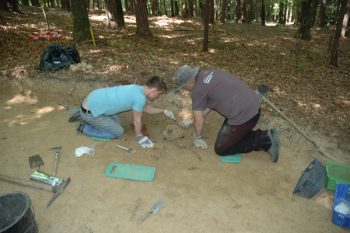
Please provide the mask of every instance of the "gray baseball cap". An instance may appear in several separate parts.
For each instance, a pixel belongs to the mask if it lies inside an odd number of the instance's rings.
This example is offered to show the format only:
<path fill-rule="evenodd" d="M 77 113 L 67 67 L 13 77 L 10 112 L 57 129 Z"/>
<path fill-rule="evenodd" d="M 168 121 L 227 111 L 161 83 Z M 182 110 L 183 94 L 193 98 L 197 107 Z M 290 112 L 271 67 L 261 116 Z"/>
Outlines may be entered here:
<path fill-rule="evenodd" d="M 176 70 L 175 75 L 173 78 L 176 84 L 175 91 L 176 92 L 185 86 L 189 83 L 195 78 L 198 73 L 200 69 L 200 66 L 194 67 L 196 68 L 192 68 L 188 65 L 183 65 Z"/>

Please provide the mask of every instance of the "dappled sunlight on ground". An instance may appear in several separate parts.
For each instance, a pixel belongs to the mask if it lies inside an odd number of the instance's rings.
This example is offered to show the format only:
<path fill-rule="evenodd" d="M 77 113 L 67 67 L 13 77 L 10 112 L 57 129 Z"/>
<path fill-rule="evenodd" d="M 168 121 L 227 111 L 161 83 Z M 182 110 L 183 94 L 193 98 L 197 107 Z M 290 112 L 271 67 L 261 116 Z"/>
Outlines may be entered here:
<path fill-rule="evenodd" d="M 31 110 L 30 113 L 26 114 L 19 114 L 15 116 L 16 117 L 10 119 L 8 118 L 3 120 L 3 122 L 7 124 L 9 127 L 13 127 L 17 125 L 26 125 L 30 123 L 31 121 L 42 118 L 43 116 L 52 112 L 56 109 L 55 108 L 51 106 L 45 106 L 47 107 L 36 108 Z M 12 108 L 6 107 L 5 108 L 5 109 L 9 110 Z"/>
<path fill-rule="evenodd" d="M 6 102 L 7 105 L 23 104 L 23 103 L 32 105 L 38 103 L 38 98 L 36 96 L 32 96 L 31 92 L 29 91 L 28 91 L 23 94 L 22 93 L 20 94 L 15 95 L 14 97 Z"/>

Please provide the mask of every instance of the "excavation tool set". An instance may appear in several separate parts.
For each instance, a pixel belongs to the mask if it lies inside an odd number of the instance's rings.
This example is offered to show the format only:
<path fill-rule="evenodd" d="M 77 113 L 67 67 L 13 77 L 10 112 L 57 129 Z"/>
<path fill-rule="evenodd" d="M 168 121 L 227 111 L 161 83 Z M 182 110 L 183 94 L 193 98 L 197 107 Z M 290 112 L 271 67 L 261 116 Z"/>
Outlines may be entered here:
<path fill-rule="evenodd" d="M 51 198 L 46 202 L 45 207 L 49 207 L 56 199 L 57 197 L 61 195 L 70 182 L 70 177 L 64 179 L 57 176 L 57 171 L 59 159 L 62 151 L 62 147 L 55 147 L 48 150 L 54 153 L 54 165 L 52 171 L 52 175 L 39 170 L 40 166 L 44 166 L 44 162 L 39 154 L 34 155 L 29 157 L 29 165 L 33 172 L 30 176 L 31 181 L 10 176 L 0 175 L 0 180 L 19 185 L 36 189 L 43 191 L 51 192 L 53 194 Z"/>

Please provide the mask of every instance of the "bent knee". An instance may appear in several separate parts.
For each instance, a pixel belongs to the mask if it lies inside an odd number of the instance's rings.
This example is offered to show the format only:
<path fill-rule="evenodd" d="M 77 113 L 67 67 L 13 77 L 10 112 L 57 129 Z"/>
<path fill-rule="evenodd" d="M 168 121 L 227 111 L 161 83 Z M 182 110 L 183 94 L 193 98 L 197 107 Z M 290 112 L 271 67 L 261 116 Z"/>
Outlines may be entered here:
<path fill-rule="evenodd" d="M 115 130 L 112 132 L 113 138 L 119 138 L 124 135 L 125 131 L 124 128 L 120 127 L 120 128 L 117 129 L 119 130 Z"/>
<path fill-rule="evenodd" d="M 216 145 L 215 144 L 214 149 L 215 153 L 219 156 L 221 156 L 223 154 L 224 150 L 220 147 Z"/>

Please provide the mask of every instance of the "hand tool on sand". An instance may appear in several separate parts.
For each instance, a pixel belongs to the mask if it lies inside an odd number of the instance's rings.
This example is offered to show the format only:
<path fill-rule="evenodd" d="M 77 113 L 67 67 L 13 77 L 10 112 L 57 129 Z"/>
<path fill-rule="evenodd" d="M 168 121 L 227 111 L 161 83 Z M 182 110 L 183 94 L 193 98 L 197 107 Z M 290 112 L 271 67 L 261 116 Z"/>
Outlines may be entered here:
<path fill-rule="evenodd" d="M 116 146 L 119 148 L 120 148 L 127 151 L 127 152 L 131 153 L 135 153 L 137 151 L 133 149 L 128 147 L 122 146 L 117 144 Z"/>
<path fill-rule="evenodd" d="M 37 189 L 42 191 L 51 192 L 53 193 L 53 195 L 45 205 L 46 208 L 49 207 L 58 196 L 61 195 L 70 182 L 70 177 L 69 177 L 65 180 L 59 178 L 60 180 L 61 181 L 55 184 L 57 185 L 51 186 L 51 189 L 47 188 L 47 187 L 36 184 L 26 180 L 13 177 L 10 176 L 0 175 L 0 180 L 14 184 L 19 185 L 26 187 Z M 37 171 L 36 171 L 33 173 L 42 173 Z M 47 184 L 47 182 L 40 181 L 42 182 Z"/>
<path fill-rule="evenodd" d="M 152 214 L 158 214 L 160 211 L 164 206 L 164 204 L 162 200 L 158 200 L 153 206 L 149 212 L 148 212 L 142 217 L 137 221 L 137 224 L 141 224 L 142 223 Z"/>
<path fill-rule="evenodd" d="M 55 162 L 52 174 L 54 177 L 57 173 L 57 170 L 59 158 L 62 150 L 62 147 L 58 146 L 60 147 L 54 147 L 49 149 L 49 151 L 51 151 L 55 153 Z"/>

